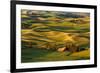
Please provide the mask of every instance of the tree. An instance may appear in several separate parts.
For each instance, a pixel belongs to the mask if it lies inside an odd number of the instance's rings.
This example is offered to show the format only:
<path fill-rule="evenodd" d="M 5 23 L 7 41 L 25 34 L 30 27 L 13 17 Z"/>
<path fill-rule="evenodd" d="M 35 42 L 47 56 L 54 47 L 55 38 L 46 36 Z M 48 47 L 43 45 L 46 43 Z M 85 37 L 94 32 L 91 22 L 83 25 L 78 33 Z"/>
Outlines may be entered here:
<path fill-rule="evenodd" d="M 79 47 L 75 42 L 69 41 L 67 42 L 66 43 L 66 47 L 65 45 L 66 49 L 67 50 L 71 52 L 75 52 L 79 51 Z"/>

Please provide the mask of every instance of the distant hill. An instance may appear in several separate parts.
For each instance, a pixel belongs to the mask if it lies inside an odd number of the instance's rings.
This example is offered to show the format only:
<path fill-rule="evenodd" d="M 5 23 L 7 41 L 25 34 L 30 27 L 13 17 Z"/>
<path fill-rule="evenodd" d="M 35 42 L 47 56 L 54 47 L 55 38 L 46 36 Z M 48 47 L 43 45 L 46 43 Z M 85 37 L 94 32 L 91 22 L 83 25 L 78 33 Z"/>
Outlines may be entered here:
<path fill-rule="evenodd" d="M 65 17 L 70 18 L 78 18 L 89 17 L 91 15 L 89 13 L 79 12 L 68 12 L 54 11 L 41 11 L 37 10 L 39 11 L 33 10 L 23 10 L 21 11 L 22 15 L 28 15 L 26 14 L 31 15 L 38 16 L 51 17 L 63 18 L 67 18 Z"/>

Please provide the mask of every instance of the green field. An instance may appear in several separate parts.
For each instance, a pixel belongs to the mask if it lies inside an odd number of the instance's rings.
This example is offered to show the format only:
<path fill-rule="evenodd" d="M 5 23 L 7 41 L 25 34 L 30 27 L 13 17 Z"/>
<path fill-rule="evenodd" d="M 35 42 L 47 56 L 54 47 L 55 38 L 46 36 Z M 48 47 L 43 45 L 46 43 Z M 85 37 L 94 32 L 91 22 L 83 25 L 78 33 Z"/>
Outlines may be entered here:
<path fill-rule="evenodd" d="M 22 10 L 21 19 L 22 20 L 21 25 L 22 30 L 21 31 L 21 52 L 21 62 L 36 62 L 53 61 L 59 61 L 76 60 L 85 60 L 90 59 L 90 49 L 89 51 L 90 43 L 90 21 L 89 14 L 87 13 L 77 13 L 65 12 L 61 12 L 43 11 L 25 10 Z M 30 14 L 27 14 L 29 13 L 30 11 Z M 26 14 L 25 11 L 27 12 Z"/>

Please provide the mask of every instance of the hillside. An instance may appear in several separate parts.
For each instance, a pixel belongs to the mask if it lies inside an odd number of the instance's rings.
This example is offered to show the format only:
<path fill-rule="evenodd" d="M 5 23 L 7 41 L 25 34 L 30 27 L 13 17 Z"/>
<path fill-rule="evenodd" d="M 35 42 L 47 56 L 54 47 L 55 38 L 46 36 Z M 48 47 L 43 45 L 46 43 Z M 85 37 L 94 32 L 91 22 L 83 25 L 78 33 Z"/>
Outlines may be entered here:
<path fill-rule="evenodd" d="M 90 22 L 89 13 L 84 13 L 66 12 L 62 12 L 44 11 L 40 11 L 26 10 L 22 10 L 21 19 L 22 20 L 21 24 L 22 28 L 21 33 L 22 51 L 22 62 L 30 62 L 47 61 L 53 61 L 70 60 L 82 60 L 89 59 L 90 57 L 89 53 L 90 35 Z M 58 49 L 62 48 L 64 49 L 60 52 L 59 53 Z M 84 51 L 87 51 L 85 52 L 89 55 L 85 55 Z M 76 56 L 73 56 L 74 55 Z M 81 56 L 78 56 L 79 55 Z"/>

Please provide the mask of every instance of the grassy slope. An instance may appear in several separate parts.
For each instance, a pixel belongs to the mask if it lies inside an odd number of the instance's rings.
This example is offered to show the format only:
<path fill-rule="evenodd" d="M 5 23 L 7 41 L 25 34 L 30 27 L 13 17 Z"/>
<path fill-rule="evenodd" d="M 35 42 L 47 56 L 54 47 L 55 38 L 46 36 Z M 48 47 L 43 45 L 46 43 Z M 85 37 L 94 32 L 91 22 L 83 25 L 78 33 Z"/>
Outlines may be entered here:
<path fill-rule="evenodd" d="M 72 60 L 76 60 L 89 59 L 89 50 L 87 50 L 75 53 L 71 54 L 71 53 L 67 51 L 63 52 L 52 51 L 50 50 L 38 49 L 34 48 L 36 49 L 29 48 L 28 49 L 24 49 L 22 52 L 22 62 L 36 62 L 49 61 L 59 61 Z"/>
<path fill-rule="evenodd" d="M 77 24 L 79 25 L 69 22 L 64 22 L 60 24 L 61 23 L 57 23 L 51 22 L 53 23 L 45 24 L 34 24 L 31 26 L 35 28 L 31 29 L 22 29 L 22 41 L 27 42 L 27 41 L 30 42 L 36 43 L 39 47 L 39 45 L 43 46 L 46 42 L 52 43 L 50 42 L 55 42 L 56 44 L 63 43 L 64 43 L 69 40 L 71 41 L 75 41 L 79 44 L 83 46 L 85 46 L 83 45 L 89 46 L 89 38 L 86 37 L 89 37 L 89 34 L 86 33 L 89 33 L 89 24 Z M 68 60 L 74 60 L 89 59 L 90 53 L 89 55 L 89 50 L 87 50 L 80 52 L 71 54 L 71 53 L 67 51 L 60 53 L 62 52 L 60 52 L 49 50 L 34 48 L 24 48 L 24 50 L 22 46 L 22 62 L 31 62 L 46 61 L 53 61 Z"/>

